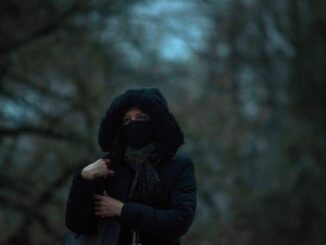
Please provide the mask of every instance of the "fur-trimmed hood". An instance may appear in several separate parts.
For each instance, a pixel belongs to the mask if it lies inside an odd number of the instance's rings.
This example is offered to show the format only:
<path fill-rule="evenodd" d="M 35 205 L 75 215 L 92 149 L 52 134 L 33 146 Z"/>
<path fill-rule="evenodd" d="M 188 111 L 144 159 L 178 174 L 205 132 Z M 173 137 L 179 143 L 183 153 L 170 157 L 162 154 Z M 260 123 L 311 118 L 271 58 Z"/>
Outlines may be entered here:
<path fill-rule="evenodd" d="M 155 140 L 166 147 L 173 155 L 181 145 L 184 144 L 184 136 L 180 128 L 178 123 L 173 115 L 169 110 L 168 105 L 166 100 L 158 88 L 143 88 L 141 89 L 130 89 L 115 98 L 107 110 L 104 117 L 102 119 L 99 130 L 98 138 L 98 142 L 102 150 L 106 152 L 111 152 L 117 149 L 114 149 L 122 146 L 125 144 L 121 140 L 120 134 L 121 130 L 120 129 L 122 125 L 122 118 L 129 109 L 134 106 L 138 107 L 147 114 L 148 114 L 153 123 Z"/>

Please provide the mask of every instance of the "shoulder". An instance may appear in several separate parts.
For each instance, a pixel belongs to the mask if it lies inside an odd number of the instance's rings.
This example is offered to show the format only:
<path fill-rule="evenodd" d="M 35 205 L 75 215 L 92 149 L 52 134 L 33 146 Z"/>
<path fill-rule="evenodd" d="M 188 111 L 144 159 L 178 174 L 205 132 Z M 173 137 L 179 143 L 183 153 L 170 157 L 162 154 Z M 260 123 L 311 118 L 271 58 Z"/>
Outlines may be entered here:
<path fill-rule="evenodd" d="M 189 155 L 185 153 L 181 152 L 177 152 L 174 156 L 174 160 L 179 164 L 193 164 L 193 162 Z"/>
<path fill-rule="evenodd" d="M 172 182 L 171 182 L 173 187 L 171 188 L 175 189 L 175 188 L 179 190 L 179 192 L 183 192 L 187 190 L 190 190 L 195 191 L 196 189 L 196 177 L 194 165 L 193 160 L 187 154 L 183 153 L 177 153 L 174 157 L 174 159 L 172 159 L 171 158 L 169 174 L 170 172 Z"/>
<path fill-rule="evenodd" d="M 177 152 L 170 160 L 168 164 L 172 168 L 177 172 L 181 172 L 185 170 L 194 170 L 194 164 L 192 159 L 185 153 L 181 153 Z"/>

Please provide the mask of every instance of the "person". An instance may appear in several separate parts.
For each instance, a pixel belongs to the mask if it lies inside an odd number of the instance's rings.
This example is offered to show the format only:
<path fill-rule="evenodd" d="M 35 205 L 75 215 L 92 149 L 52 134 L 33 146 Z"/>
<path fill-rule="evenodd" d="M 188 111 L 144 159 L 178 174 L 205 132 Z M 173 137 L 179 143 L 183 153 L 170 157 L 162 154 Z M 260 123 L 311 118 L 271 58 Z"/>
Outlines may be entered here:
<path fill-rule="evenodd" d="M 193 161 L 189 156 L 179 151 L 180 146 L 185 144 L 183 132 L 175 118 L 169 110 L 166 99 L 158 88 L 141 88 L 128 90 L 114 99 L 101 121 L 98 136 L 98 142 L 105 155 L 94 162 L 78 169 L 74 174 L 67 201 L 65 222 L 68 229 L 76 234 L 93 234 L 101 230 L 101 244 L 112 244 L 125 245 L 130 244 L 153 245 L 174 245 L 181 244 L 181 238 L 188 230 L 193 222 L 196 209 L 196 181 Z"/>

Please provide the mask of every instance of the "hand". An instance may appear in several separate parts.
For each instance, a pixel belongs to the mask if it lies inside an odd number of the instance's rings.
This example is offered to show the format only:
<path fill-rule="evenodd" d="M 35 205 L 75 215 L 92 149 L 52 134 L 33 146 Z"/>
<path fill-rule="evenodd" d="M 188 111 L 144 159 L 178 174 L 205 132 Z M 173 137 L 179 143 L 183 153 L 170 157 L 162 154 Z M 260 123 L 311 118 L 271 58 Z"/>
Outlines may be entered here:
<path fill-rule="evenodd" d="M 121 215 L 121 211 L 124 204 L 122 202 L 107 195 L 108 194 L 104 191 L 103 195 L 94 195 L 95 203 L 95 213 L 97 216 L 106 217 L 110 217 L 119 216 Z"/>
<path fill-rule="evenodd" d="M 81 172 L 82 179 L 83 178 L 87 180 L 92 180 L 98 177 L 102 177 L 112 176 L 114 173 L 114 171 L 109 169 L 109 166 L 111 161 L 108 159 L 98 159 L 97 161 L 93 163 L 86 166 Z"/>

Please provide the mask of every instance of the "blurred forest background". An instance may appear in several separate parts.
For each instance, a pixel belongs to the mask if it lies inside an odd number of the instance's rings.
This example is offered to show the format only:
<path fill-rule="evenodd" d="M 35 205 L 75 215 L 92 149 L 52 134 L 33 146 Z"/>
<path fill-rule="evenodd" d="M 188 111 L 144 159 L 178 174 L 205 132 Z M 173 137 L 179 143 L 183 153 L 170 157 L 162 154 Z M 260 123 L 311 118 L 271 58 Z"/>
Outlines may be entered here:
<path fill-rule="evenodd" d="M 0 244 L 61 244 L 64 227 L 65 204 L 73 172 L 80 166 L 95 161 L 101 153 L 96 139 L 100 120 L 113 98 L 129 88 L 144 87 L 158 87 L 165 95 L 186 136 L 186 143 L 181 150 L 188 153 L 195 162 L 198 185 L 198 208 L 194 224 L 183 240 L 184 245 L 273 245 L 326 245 L 326 140 L 325 136 L 326 60 L 326 1 L 321 0 L 101 0 L 0 0 Z"/>

